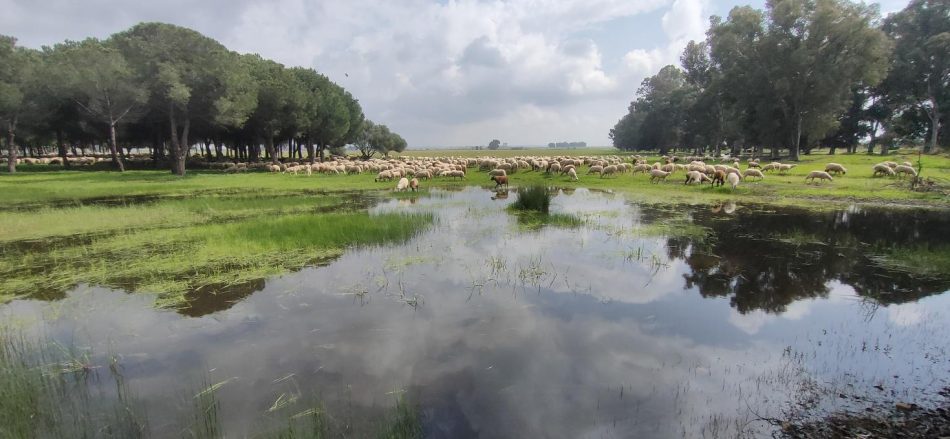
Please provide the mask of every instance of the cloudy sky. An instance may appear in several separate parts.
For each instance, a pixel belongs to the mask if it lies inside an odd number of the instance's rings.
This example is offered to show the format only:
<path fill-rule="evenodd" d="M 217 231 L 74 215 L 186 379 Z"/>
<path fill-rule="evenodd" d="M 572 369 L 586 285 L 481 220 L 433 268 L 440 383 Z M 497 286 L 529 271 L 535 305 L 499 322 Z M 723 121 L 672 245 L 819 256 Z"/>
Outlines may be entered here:
<path fill-rule="evenodd" d="M 513 145 L 541 145 L 553 141 L 585 141 L 592 145 L 609 145 L 608 130 L 624 113 L 641 80 L 675 60 L 689 39 L 703 39 L 710 15 L 725 15 L 736 5 L 762 6 L 765 0 L 526 0 L 522 1 L 418 0 L 373 1 L 369 0 L 175 0 L 153 1 L 105 0 L 0 0 L 0 33 L 16 36 L 22 45 L 34 47 L 93 36 L 102 38 L 142 21 L 163 21 L 193 28 L 240 52 L 255 52 L 289 66 L 311 66 L 352 92 L 361 102 L 367 117 L 400 132 L 412 147 L 477 145 L 496 138 Z M 880 7 L 885 13 L 903 8 L 907 0 L 884 0 Z"/>

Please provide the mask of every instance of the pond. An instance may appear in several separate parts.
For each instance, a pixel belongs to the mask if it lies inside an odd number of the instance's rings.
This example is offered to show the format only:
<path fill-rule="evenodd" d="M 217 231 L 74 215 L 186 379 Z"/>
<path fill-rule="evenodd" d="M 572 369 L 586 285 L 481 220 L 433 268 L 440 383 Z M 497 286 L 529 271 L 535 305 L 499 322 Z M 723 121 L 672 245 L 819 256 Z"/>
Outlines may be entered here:
<path fill-rule="evenodd" d="M 177 309 L 155 308 L 153 297 L 85 283 L 60 294 L 15 300 L 0 307 L 3 317 L 32 338 L 48 338 L 85 354 L 86 385 L 100 398 L 114 398 L 128 391 L 147 418 L 139 432 L 156 437 L 179 436 L 194 429 L 185 408 L 201 389 L 213 384 L 216 433 L 228 437 L 250 436 L 286 424 L 287 419 L 320 411 L 339 435 L 366 435 L 365 420 L 382 417 L 398 403 L 412 405 L 424 437 L 701 437 L 770 436 L 781 419 L 804 419 L 901 401 L 925 405 L 939 399 L 938 392 L 949 385 L 950 272 L 945 271 L 950 245 L 950 220 L 943 211 L 857 208 L 814 210 L 727 202 L 715 205 L 641 205 L 609 192 L 553 190 L 552 212 L 576 216 L 575 222 L 523 220 L 505 208 L 517 195 L 467 188 L 376 200 L 369 213 L 430 212 L 434 224 L 404 242 L 351 248 L 335 259 L 290 273 L 193 294 L 191 305 Z"/>

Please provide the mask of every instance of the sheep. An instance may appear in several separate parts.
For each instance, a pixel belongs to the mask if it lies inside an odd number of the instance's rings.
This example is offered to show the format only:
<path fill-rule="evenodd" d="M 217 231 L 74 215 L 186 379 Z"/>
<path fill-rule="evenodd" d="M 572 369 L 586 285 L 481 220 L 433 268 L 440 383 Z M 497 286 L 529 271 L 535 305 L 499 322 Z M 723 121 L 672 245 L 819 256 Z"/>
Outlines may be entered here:
<path fill-rule="evenodd" d="M 506 176 L 492 176 L 490 179 L 496 183 L 495 189 L 497 189 L 502 186 L 508 187 L 508 177 Z"/>
<path fill-rule="evenodd" d="M 691 171 L 687 173 L 686 179 L 684 184 L 688 185 L 694 182 L 701 184 L 705 181 L 712 181 L 707 175 L 701 172 L 697 171 Z"/>
<path fill-rule="evenodd" d="M 671 163 L 664 165 L 659 168 L 661 170 L 668 173 L 673 173 L 676 169 L 675 165 Z"/>
<path fill-rule="evenodd" d="M 761 180 L 764 179 L 764 174 L 759 170 L 750 168 L 743 172 L 742 176 L 751 178 L 754 177 L 758 177 L 760 181 Z"/>
<path fill-rule="evenodd" d="M 896 172 L 892 168 L 888 166 L 884 163 L 880 163 L 873 166 L 873 177 L 882 176 L 895 176 Z"/>
<path fill-rule="evenodd" d="M 568 173 L 572 170 L 574 170 L 576 175 L 576 169 L 574 165 L 573 164 L 569 164 L 562 167 L 560 172 L 562 175 Z"/>
<path fill-rule="evenodd" d="M 780 164 L 777 168 L 779 172 L 784 174 L 784 173 L 798 165 L 794 164 Z"/>
<path fill-rule="evenodd" d="M 592 173 L 602 174 L 603 170 L 603 166 L 596 165 L 589 167 L 588 175 Z"/>
<path fill-rule="evenodd" d="M 906 161 L 902 163 L 904 166 L 913 167 L 913 164 L 911 162 L 907 161 Z"/>
<path fill-rule="evenodd" d="M 575 169 L 576 168 L 571 167 L 568 171 L 567 175 L 569 176 L 571 181 L 577 181 L 578 179 Z"/>
<path fill-rule="evenodd" d="M 506 176 L 507 172 L 503 169 L 498 168 L 500 169 L 494 169 L 489 172 L 489 176 L 491 177 L 498 176 Z"/>
<path fill-rule="evenodd" d="M 716 170 L 713 174 L 712 180 L 712 184 L 715 186 L 721 186 L 725 184 L 725 180 L 726 176 L 725 172 L 720 170 Z"/>
<path fill-rule="evenodd" d="M 404 191 L 409 187 L 409 181 L 407 178 L 403 177 L 398 181 L 395 191 L 399 192 Z"/>
<path fill-rule="evenodd" d="M 653 169 L 650 174 L 652 179 L 650 179 L 652 183 L 659 183 L 660 180 L 665 180 L 671 173 L 657 169 Z"/>
<path fill-rule="evenodd" d="M 603 178 L 609 175 L 613 175 L 613 174 L 617 173 L 617 166 L 615 165 L 610 165 L 605 167 L 601 173 L 601 178 Z"/>
<path fill-rule="evenodd" d="M 272 173 L 282 172 L 281 171 L 281 167 L 278 165 L 268 165 L 267 168 L 268 171 Z"/>
<path fill-rule="evenodd" d="M 828 163 L 825 167 L 824 171 L 830 174 L 832 173 L 836 174 L 840 173 L 841 174 L 847 174 L 847 169 L 843 166 L 839 164 L 835 163 Z"/>
<path fill-rule="evenodd" d="M 652 169 L 653 168 L 649 165 L 645 164 L 636 164 L 638 165 L 634 166 L 632 174 L 637 174 L 635 173 L 641 172 L 646 173 Z"/>
<path fill-rule="evenodd" d="M 384 181 L 391 181 L 394 177 L 391 171 L 387 170 L 386 170 L 379 172 L 377 176 L 377 177 L 373 180 L 377 182 Z"/>
<path fill-rule="evenodd" d="M 416 178 L 414 178 L 409 181 L 409 188 L 414 192 L 418 190 L 419 186 L 419 180 Z"/>
<path fill-rule="evenodd" d="M 456 177 L 460 179 L 464 179 L 465 177 L 465 173 L 466 172 L 454 170 L 456 171 L 449 171 L 445 173 L 441 174 L 446 177 L 455 178 Z"/>
<path fill-rule="evenodd" d="M 547 168 L 547 172 L 552 174 L 556 174 L 560 172 L 561 170 L 561 166 L 560 164 L 555 162 L 556 163 L 549 164 L 551 165 Z"/>
<path fill-rule="evenodd" d="M 805 177 L 806 183 L 810 178 L 813 183 L 817 177 L 818 181 L 823 180 L 833 181 L 832 176 L 828 173 L 823 171 L 819 171 L 812 171 Z"/>
<path fill-rule="evenodd" d="M 918 176 L 917 175 L 917 171 L 912 167 L 904 165 L 899 165 L 894 168 L 895 173 L 899 175 L 902 180 L 905 175 L 910 175 L 914 177 Z"/>
<path fill-rule="evenodd" d="M 729 173 L 726 177 L 727 182 L 729 183 L 733 191 L 734 190 L 735 190 L 741 179 L 740 175 L 736 173 Z"/>

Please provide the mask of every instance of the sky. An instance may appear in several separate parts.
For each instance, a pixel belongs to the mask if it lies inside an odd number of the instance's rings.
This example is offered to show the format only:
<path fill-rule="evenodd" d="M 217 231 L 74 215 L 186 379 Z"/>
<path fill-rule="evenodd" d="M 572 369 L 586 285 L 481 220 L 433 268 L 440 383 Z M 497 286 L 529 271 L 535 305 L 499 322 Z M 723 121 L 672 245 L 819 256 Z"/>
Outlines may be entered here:
<path fill-rule="evenodd" d="M 151 1 L 117 0 L 0 0 L 0 33 L 17 37 L 21 45 L 37 48 L 66 40 L 104 38 L 144 21 L 162 21 L 192 28 L 241 53 L 257 53 L 288 66 L 311 67 L 326 75 L 358 98 L 368 119 L 385 124 L 405 138 L 411 147 L 484 145 L 496 138 L 510 145 L 542 145 L 556 141 L 584 141 L 591 145 L 609 145 L 608 130 L 623 116 L 641 81 L 668 64 L 678 64 L 678 55 L 689 40 L 703 40 L 711 15 L 725 16 L 733 6 L 748 4 L 761 9 L 765 0 L 526 0 L 520 1 L 426 0 L 173 0 Z M 907 0 L 884 0 L 879 3 L 884 14 L 904 8 Z"/>

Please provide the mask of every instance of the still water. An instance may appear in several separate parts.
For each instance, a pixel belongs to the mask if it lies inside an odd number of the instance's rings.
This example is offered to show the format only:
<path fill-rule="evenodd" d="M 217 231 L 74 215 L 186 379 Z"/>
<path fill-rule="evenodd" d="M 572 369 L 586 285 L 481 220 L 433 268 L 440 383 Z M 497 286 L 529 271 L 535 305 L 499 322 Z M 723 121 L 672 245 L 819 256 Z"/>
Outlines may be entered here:
<path fill-rule="evenodd" d="M 574 228 L 521 223 L 504 208 L 517 197 L 469 187 L 459 191 L 432 191 L 427 196 L 379 201 L 370 212 L 425 211 L 436 214 L 435 226 L 402 245 L 353 249 L 331 263 L 201 296 L 187 310 L 155 310 L 152 297 L 83 284 L 56 301 L 18 300 L 1 307 L 3 319 L 20 322 L 28 331 L 88 349 L 95 365 L 117 357 L 125 382 L 146 408 L 153 437 L 178 436 L 182 428 L 180 400 L 199 382 L 227 382 L 217 390 L 220 421 L 227 437 L 246 437 L 318 404 L 331 415 L 355 425 L 386 410 L 400 397 L 418 407 L 426 437 L 702 437 L 769 436 L 775 427 L 765 419 L 816 418 L 833 411 L 860 411 L 871 405 L 905 401 L 926 405 L 949 381 L 950 275 L 888 263 L 896 251 L 924 252 L 950 245 L 950 222 L 944 212 L 852 208 L 825 212 L 731 203 L 685 206 L 638 204 L 612 193 L 557 190 L 551 210 L 580 216 L 584 224 Z"/>

